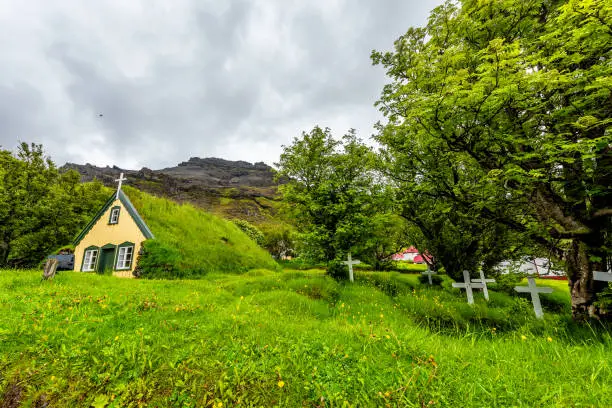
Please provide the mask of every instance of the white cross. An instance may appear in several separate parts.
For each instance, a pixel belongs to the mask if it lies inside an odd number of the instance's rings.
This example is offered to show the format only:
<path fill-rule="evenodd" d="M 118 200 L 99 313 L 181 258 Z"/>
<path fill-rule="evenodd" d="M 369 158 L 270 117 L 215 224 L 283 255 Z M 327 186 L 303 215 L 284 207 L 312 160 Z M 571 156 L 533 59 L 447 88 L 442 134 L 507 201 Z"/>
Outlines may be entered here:
<path fill-rule="evenodd" d="M 539 293 L 552 293 L 553 289 L 549 287 L 536 287 L 535 277 L 527 276 L 528 282 L 528 286 L 517 286 L 513 289 L 518 292 L 529 293 L 531 294 L 532 301 L 534 308 L 535 314 L 537 318 L 543 318 L 543 312 L 539 296 Z"/>
<path fill-rule="evenodd" d="M 484 287 L 483 284 L 477 283 L 472 283 L 470 280 L 469 272 L 466 270 L 463 271 L 464 279 L 464 283 L 453 283 L 452 286 L 458 288 L 464 288 L 466 291 L 468 303 L 470 305 L 474 303 L 473 294 L 472 289 L 481 289 Z"/>
<path fill-rule="evenodd" d="M 120 173 L 120 175 L 119 179 L 116 179 L 115 182 L 118 182 L 118 186 L 116 195 L 116 199 L 120 198 L 119 197 L 119 191 L 121 190 L 122 182 L 127 180 L 128 179 L 123 177 L 124 174 L 122 173 Z"/>
<path fill-rule="evenodd" d="M 593 271 L 593 278 L 594 280 L 611 282 L 612 280 L 612 271 L 605 272 L 597 271 Z"/>
<path fill-rule="evenodd" d="M 472 282 L 479 283 L 483 284 L 483 292 L 484 296 L 487 301 L 489 300 L 489 297 L 487 283 L 494 283 L 496 279 L 486 279 L 483 271 L 481 269 L 480 271 L 480 278 L 478 279 L 471 279 Z"/>
<path fill-rule="evenodd" d="M 348 256 L 348 261 L 344 261 L 341 263 L 348 265 L 349 271 L 349 278 L 352 283 L 354 281 L 353 274 L 353 270 L 352 266 L 356 264 L 360 264 L 361 262 L 358 260 L 352 260 L 351 254 L 349 251 Z"/>
<path fill-rule="evenodd" d="M 433 285 L 432 279 L 432 275 L 437 274 L 436 272 L 431 270 L 428 268 L 427 270 L 422 272 L 422 274 L 424 274 L 428 276 L 428 281 L 429 285 Z"/>

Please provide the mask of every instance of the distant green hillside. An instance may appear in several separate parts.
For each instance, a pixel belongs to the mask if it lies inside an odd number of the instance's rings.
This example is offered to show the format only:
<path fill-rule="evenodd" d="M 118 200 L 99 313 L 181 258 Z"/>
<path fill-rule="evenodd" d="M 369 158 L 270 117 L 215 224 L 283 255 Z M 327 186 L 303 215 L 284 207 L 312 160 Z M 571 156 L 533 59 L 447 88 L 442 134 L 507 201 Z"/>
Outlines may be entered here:
<path fill-rule="evenodd" d="M 127 187 L 123 189 L 155 235 L 155 239 L 146 242 L 138 265 L 143 277 L 148 278 L 197 278 L 212 272 L 242 273 L 254 268 L 278 269 L 277 265 L 268 252 L 261 248 L 231 222 L 196 208 L 189 204 L 179 204 L 167 199 L 154 197 L 133 188 Z"/>

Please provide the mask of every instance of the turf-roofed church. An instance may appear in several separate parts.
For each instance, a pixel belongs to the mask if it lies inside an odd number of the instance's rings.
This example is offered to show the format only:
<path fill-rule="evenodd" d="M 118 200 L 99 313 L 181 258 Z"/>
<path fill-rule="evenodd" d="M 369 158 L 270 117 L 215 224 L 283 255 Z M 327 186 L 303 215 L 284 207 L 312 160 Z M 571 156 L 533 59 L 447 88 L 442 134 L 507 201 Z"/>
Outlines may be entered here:
<path fill-rule="evenodd" d="M 133 277 L 132 273 L 136 265 L 137 258 L 143 241 L 154 238 L 152 233 L 127 196 L 121 189 L 121 183 L 125 180 L 122 173 L 118 180 L 119 184 L 117 190 L 75 239 L 74 246 L 75 271 L 105 273 L 123 277 Z"/>

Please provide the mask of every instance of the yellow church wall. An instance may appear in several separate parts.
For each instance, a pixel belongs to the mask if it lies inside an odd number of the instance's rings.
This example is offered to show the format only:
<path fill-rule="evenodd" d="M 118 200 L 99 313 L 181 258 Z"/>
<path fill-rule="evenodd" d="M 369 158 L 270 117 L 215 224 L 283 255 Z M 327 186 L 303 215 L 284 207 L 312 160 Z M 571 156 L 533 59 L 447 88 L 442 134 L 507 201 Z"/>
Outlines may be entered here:
<path fill-rule="evenodd" d="M 146 239 L 138 226 L 119 199 L 116 199 L 113 203 L 98 220 L 86 235 L 79 243 L 74 250 L 75 271 L 80 271 L 82 266 L 83 258 L 85 249 L 91 246 L 101 247 L 107 244 L 119 245 L 127 241 L 134 243 L 133 261 L 130 270 L 113 271 L 113 276 L 126 277 L 133 277 L 132 272 L 136 265 L 139 251 L 141 247 L 141 243 Z M 108 224 L 109 219 L 112 208 L 117 206 L 121 208 L 118 223 L 116 224 Z"/>

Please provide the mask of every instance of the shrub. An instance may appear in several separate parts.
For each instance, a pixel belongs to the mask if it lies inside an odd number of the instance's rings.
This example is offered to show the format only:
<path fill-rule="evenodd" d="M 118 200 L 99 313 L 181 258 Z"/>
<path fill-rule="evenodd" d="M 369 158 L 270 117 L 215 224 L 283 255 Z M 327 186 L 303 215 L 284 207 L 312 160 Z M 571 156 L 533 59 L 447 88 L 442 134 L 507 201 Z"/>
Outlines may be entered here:
<path fill-rule="evenodd" d="M 494 277 L 496 282 L 489 285 L 492 289 L 512 295 L 516 295 L 516 291 L 514 289 L 515 286 L 519 285 L 526 275 L 523 273 L 509 273 L 505 274 L 495 274 Z"/>
<path fill-rule="evenodd" d="M 327 274 L 331 277 L 337 281 L 343 281 L 349 279 L 349 273 L 348 266 L 342 263 L 342 261 L 336 260 L 329 262 L 327 269 Z"/>
<path fill-rule="evenodd" d="M 231 221 L 246 234 L 250 238 L 256 243 L 260 246 L 264 245 L 265 238 L 263 233 L 255 226 L 245 220 L 239 219 L 235 219 Z"/>
<path fill-rule="evenodd" d="M 608 310 L 612 310 L 612 283 L 608 283 L 608 287 L 598 294 L 597 300 L 594 305 L 600 308 Z"/>
<path fill-rule="evenodd" d="M 295 234 L 291 227 L 284 224 L 270 224 L 262 224 L 260 227 L 264 237 L 263 246 L 275 259 L 279 260 L 288 257 L 295 256 Z"/>

